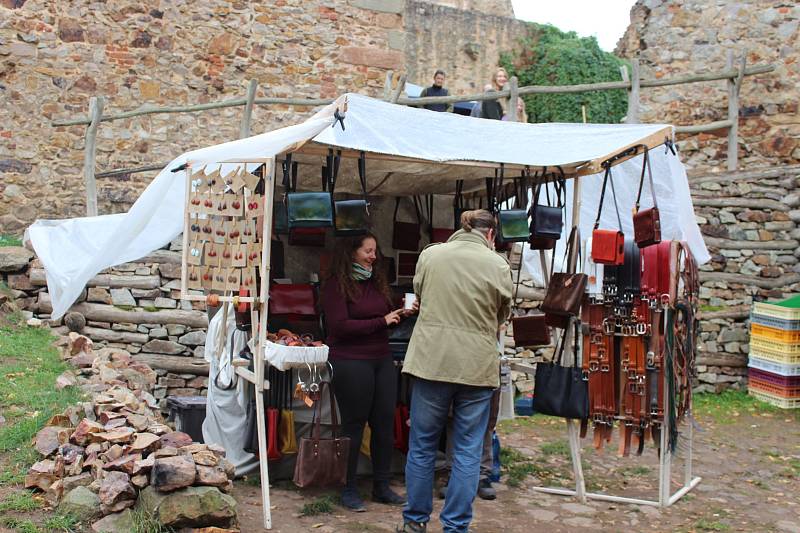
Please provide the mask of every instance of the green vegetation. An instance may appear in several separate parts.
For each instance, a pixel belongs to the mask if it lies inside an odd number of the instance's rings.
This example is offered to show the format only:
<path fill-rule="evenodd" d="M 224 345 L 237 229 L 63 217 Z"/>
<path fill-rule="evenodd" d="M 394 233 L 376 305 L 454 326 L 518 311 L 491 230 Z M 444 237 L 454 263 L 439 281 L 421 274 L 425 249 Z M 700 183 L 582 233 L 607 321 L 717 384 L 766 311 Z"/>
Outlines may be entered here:
<path fill-rule="evenodd" d="M 6 423 L 0 429 L 0 463 L 7 463 L 6 467 L 0 469 L 0 485 L 21 483 L 27 469 L 37 458 L 36 452 L 30 445 L 31 440 L 50 417 L 63 411 L 66 406 L 77 403 L 81 398 L 80 390 L 72 386 L 58 391 L 53 385 L 56 377 L 67 369 L 67 365 L 62 361 L 56 348 L 51 345 L 54 339 L 50 331 L 13 324 L 0 327 L 0 374 L 3 378 L 3 386 L 0 390 L 0 409 L 6 418 Z"/>
<path fill-rule="evenodd" d="M 523 40 L 521 53 L 506 53 L 501 56 L 500 64 L 507 69 L 510 76 L 517 75 L 520 86 L 539 85 L 569 85 L 617 81 L 621 81 L 620 67 L 626 63 L 612 54 L 602 51 L 594 37 L 578 37 L 575 32 L 564 32 L 551 25 L 539 25 L 531 23 L 532 27 L 528 37 Z M 582 122 L 581 106 L 586 105 L 587 121 L 595 123 L 619 123 L 627 111 L 627 96 L 625 90 L 613 90 L 566 94 L 546 94 L 528 95 L 524 97 L 530 122 Z"/>
<path fill-rule="evenodd" d="M 728 424 L 735 423 L 740 416 L 747 413 L 755 415 L 782 415 L 800 421 L 800 413 L 796 410 L 785 410 L 760 401 L 749 395 L 744 391 L 727 390 L 719 394 L 704 393 L 693 396 L 694 414 L 698 419 L 710 419 L 717 424 Z"/>
<path fill-rule="evenodd" d="M 331 494 L 327 494 L 317 498 L 312 501 L 303 505 L 300 511 L 301 516 L 313 516 L 321 514 L 329 514 L 333 512 L 334 507 L 337 503 L 337 498 Z"/>
<path fill-rule="evenodd" d="M 542 454 L 547 455 L 558 455 L 569 456 L 569 447 L 567 441 L 563 440 L 558 440 L 560 441 L 546 443 L 542 444 L 540 449 Z"/>
<path fill-rule="evenodd" d="M 42 505 L 33 498 L 33 492 L 25 490 L 27 491 L 13 492 L 6 496 L 0 503 L 0 512 L 15 511 L 30 511 L 38 508 Z"/>
<path fill-rule="evenodd" d="M 136 507 L 132 509 L 131 518 L 132 526 L 131 533 L 171 533 L 175 530 L 161 524 L 155 515 L 151 510 L 142 508 L 144 507 Z"/>
<path fill-rule="evenodd" d="M 641 476 L 649 474 L 651 471 L 651 467 L 644 466 L 638 465 L 640 466 L 629 466 L 623 467 L 619 469 L 619 473 L 625 476 Z"/>
<path fill-rule="evenodd" d="M 722 522 L 715 520 L 699 519 L 695 524 L 696 529 L 699 531 L 728 531 L 732 528 L 730 526 Z"/>
<path fill-rule="evenodd" d="M 533 475 L 547 483 L 551 484 L 562 485 L 564 480 L 568 474 L 563 468 L 549 464 L 546 458 L 534 458 L 527 456 L 512 448 L 501 448 L 501 462 L 503 471 L 506 477 L 506 483 L 511 487 L 519 487 L 522 483 L 529 475 Z"/>
<path fill-rule="evenodd" d="M 14 236 L 6 235 L 0 235 L 0 247 L 15 246 L 21 246 L 22 244 L 21 239 Z"/>

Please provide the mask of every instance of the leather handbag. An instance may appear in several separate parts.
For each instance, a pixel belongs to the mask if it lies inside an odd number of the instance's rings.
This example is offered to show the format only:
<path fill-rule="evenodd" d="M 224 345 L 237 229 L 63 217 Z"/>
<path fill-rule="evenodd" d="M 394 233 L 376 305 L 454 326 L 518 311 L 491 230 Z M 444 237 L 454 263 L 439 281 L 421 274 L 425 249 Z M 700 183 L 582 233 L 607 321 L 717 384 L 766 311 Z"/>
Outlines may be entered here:
<path fill-rule="evenodd" d="M 603 182 L 597 216 L 592 235 L 592 259 L 597 263 L 607 265 L 622 265 L 624 262 L 624 235 L 622 231 L 618 230 L 603 230 L 599 229 L 599 225 L 607 183 L 610 181 L 615 210 L 618 218 L 619 227 L 622 228 L 621 218 L 619 214 L 613 182 L 613 178 L 611 174 L 611 165 L 607 163 Z"/>
<path fill-rule="evenodd" d="M 550 332 L 545 320 L 545 316 L 542 312 L 537 314 L 519 315 L 512 317 L 512 326 L 514 342 L 516 347 L 541 346 L 550 344 Z M 515 287 L 513 301 L 516 302 L 521 278 L 522 265 L 524 262 L 524 246 L 522 252 L 520 259 L 520 266 Z"/>
<path fill-rule="evenodd" d="M 555 272 L 551 276 L 544 300 L 539 309 L 548 315 L 555 315 L 561 317 L 573 317 L 579 314 L 582 301 L 588 278 L 585 273 L 577 273 Z M 580 235 L 577 225 L 571 231 L 567 245 L 565 268 L 570 269 L 573 264 L 573 254 L 577 253 L 580 257 Z M 563 325 L 563 319 L 551 322 Z"/>
<path fill-rule="evenodd" d="M 312 421 L 311 437 L 301 437 L 294 471 L 293 482 L 299 487 L 328 487 L 345 484 L 347 475 L 347 465 L 351 443 L 349 437 L 338 436 L 339 427 L 333 393 L 331 385 L 326 382 L 320 382 L 320 400 L 315 402 Z M 328 392 L 328 396 L 330 400 L 332 425 L 331 424 L 332 438 L 321 438 L 321 406 L 326 388 Z"/>
<path fill-rule="evenodd" d="M 358 162 L 358 172 L 363 198 L 361 199 L 335 201 L 334 205 L 335 215 L 335 234 L 338 236 L 349 236 L 366 234 L 368 230 L 369 220 L 369 214 L 365 162 L 365 154 L 362 150 Z M 330 192 L 333 194 L 336 182 L 338 171 L 338 161 L 340 156 L 337 155 L 334 171 L 331 181 L 331 188 Z"/>
<path fill-rule="evenodd" d="M 563 356 L 566 334 L 562 336 L 560 348 L 556 357 L 552 362 L 542 362 L 537 364 L 534 389 L 535 407 L 537 412 L 548 415 L 572 419 L 585 419 L 589 417 L 588 380 L 584 380 L 582 369 L 577 366 L 577 340 L 580 333 L 578 323 L 575 320 L 575 333 L 572 339 L 574 349 L 575 361 L 571 367 L 562 365 Z"/>
<path fill-rule="evenodd" d="M 273 407 L 268 407 L 266 411 L 268 428 L 267 432 L 268 440 L 267 446 L 268 450 L 268 460 L 273 461 L 278 460 L 282 457 L 278 443 L 278 429 L 280 414 L 277 408 Z"/>
<path fill-rule="evenodd" d="M 563 209 L 564 203 L 561 197 L 565 195 L 565 185 L 563 177 L 563 171 L 561 171 L 561 178 L 557 178 L 553 184 L 556 198 L 554 207 L 551 203 L 549 187 L 547 182 L 537 185 L 534 194 L 534 203 L 531 209 L 530 215 L 531 219 L 530 228 L 531 238 L 547 239 L 556 241 L 560 239 L 563 228 Z M 539 203 L 540 192 L 544 187 L 547 205 L 543 205 Z"/>
<path fill-rule="evenodd" d="M 499 172 L 496 171 L 496 182 L 493 188 L 495 199 L 494 205 L 497 211 L 498 228 L 497 233 L 499 243 L 506 244 L 516 242 L 524 242 L 528 240 L 530 236 L 530 228 L 528 218 L 528 210 L 523 207 L 523 200 L 520 193 L 520 187 L 525 188 L 524 184 L 520 183 L 524 180 L 525 175 L 521 176 L 518 181 L 514 181 L 515 196 L 514 203 L 515 207 L 511 209 L 500 209 L 500 205 L 509 203 L 510 198 L 506 197 L 501 201 L 499 197 L 505 190 L 503 185 L 504 177 L 504 165 L 500 164 Z"/>
<path fill-rule="evenodd" d="M 287 220 L 289 229 L 300 228 L 325 228 L 334 226 L 332 194 L 326 191 L 318 192 L 296 192 L 297 180 L 297 164 L 291 162 L 291 154 L 287 154 L 287 158 L 283 163 L 285 169 L 291 166 L 292 176 L 290 186 L 286 195 L 287 213 Z"/>
<path fill-rule="evenodd" d="M 394 415 L 394 447 L 406 455 L 408 452 L 408 448 L 410 432 L 407 422 L 409 418 L 409 408 L 401 402 L 396 405 Z"/>
<path fill-rule="evenodd" d="M 634 240 L 640 249 L 661 242 L 661 236 L 660 217 L 656 199 L 651 167 L 649 160 L 649 150 L 645 145 L 644 150 L 644 159 L 638 192 L 633 216 Z M 647 172 L 653 200 L 653 207 L 649 209 L 639 210 L 644 179 L 645 169 Z"/>
<path fill-rule="evenodd" d="M 417 218 L 417 223 L 397 221 L 397 219 L 401 198 L 397 196 L 393 218 L 393 229 L 392 248 L 398 250 L 417 251 L 419 247 L 421 224 L 421 216 L 419 207 L 415 201 L 414 205 Z"/>
<path fill-rule="evenodd" d="M 303 317 L 317 316 L 315 291 L 313 286 L 309 284 L 273 284 L 269 291 L 269 315 L 291 315 Z"/>
<path fill-rule="evenodd" d="M 555 248 L 558 239 L 551 238 L 539 237 L 534 237 L 532 234 L 528 241 L 530 248 L 534 250 L 551 250 Z"/>

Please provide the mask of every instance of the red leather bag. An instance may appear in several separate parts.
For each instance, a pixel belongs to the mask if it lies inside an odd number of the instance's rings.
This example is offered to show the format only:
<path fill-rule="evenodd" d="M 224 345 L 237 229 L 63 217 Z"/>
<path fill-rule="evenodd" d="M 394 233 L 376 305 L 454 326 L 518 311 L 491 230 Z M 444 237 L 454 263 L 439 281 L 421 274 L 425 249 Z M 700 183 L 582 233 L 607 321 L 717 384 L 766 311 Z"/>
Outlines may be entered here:
<path fill-rule="evenodd" d="M 605 173 L 601 193 L 597 216 L 592 235 L 592 246 L 591 255 L 595 263 L 609 265 L 622 265 L 624 262 L 624 235 L 622 231 L 618 230 L 603 230 L 599 229 L 599 225 L 607 183 L 610 181 L 615 210 L 618 218 L 619 228 L 622 228 L 621 218 L 619 214 L 613 182 L 613 178 L 611 174 L 611 165 L 607 164 Z"/>
<path fill-rule="evenodd" d="M 410 431 L 407 421 L 409 418 L 409 409 L 404 403 L 398 403 L 396 406 L 394 416 L 394 447 L 405 454 L 408 453 L 408 447 Z"/>
<path fill-rule="evenodd" d="M 317 316 L 316 299 L 313 286 L 309 284 L 275 284 L 270 288 L 269 295 L 269 315 Z"/>
<path fill-rule="evenodd" d="M 645 145 L 644 152 L 644 159 L 635 208 L 633 215 L 634 239 L 639 248 L 643 248 L 654 244 L 658 244 L 661 240 L 661 236 L 660 217 L 656 199 L 651 167 L 649 160 L 649 150 Z M 644 179 L 645 170 L 647 171 L 653 200 L 653 207 L 649 209 L 639 210 L 640 202 Z"/>
<path fill-rule="evenodd" d="M 273 461 L 278 460 L 282 457 L 278 443 L 278 425 L 280 414 L 277 408 L 271 407 L 266 409 L 268 430 L 267 431 L 268 441 L 268 460 Z"/>

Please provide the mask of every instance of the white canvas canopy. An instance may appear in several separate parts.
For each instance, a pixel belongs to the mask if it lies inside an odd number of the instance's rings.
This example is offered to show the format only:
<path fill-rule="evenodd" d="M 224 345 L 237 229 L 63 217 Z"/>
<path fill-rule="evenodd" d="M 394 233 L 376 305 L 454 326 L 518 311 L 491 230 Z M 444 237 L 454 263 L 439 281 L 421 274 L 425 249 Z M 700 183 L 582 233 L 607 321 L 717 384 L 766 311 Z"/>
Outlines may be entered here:
<path fill-rule="evenodd" d="M 581 230 L 588 236 L 595 216 L 601 181 L 600 162 L 633 145 L 644 144 L 652 148 L 673 137 L 671 125 L 526 124 L 479 119 L 396 105 L 355 94 L 347 94 L 300 124 L 243 139 L 191 151 L 177 157 L 159 173 L 127 213 L 65 220 L 38 220 L 25 233 L 45 267 L 55 318 L 62 316 L 94 275 L 106 268 L 144 256 L 174 239 L 182 230 L 185 187 L 184 173 L 171 171 L 188 162 L 195 169 L 206 166 L 208 171 L 223 163 L 263 161 L 292 150 L 299 164 L 300 188 L 319 188 L 320 164 L 329 147 L 342 150 L 344 156 L 336 191 L 358 193 L 354 158 L 361 150 L 367 153 L 367 181 L 370 194 L 387 196 L 453 192 L 459 178 L 476 188 L 502 163 L 509 178 L 527 166 L 534 171 L 559 165 L 568 177 L 587 176 L 582 182 Z M 661 148 L 650 150 L 664 238 L 686 239 L 699 263 L 707 261 L 709 257 L 695 220 L 685 171 L 678 158 Z M 624 161 L 614 168 L 617 197 L 623 217 L 623 232 L 632 234 L 630 211 L 638 188 L 642 156 Z M 618 227 L 612 208 L 605 208 L 601 223 L 604 228 Z M 345 130 L 335 123 L 334 112 L 346 109 Z M 652 205 L 649 184 L 645 184 L 642 207 Z"/>

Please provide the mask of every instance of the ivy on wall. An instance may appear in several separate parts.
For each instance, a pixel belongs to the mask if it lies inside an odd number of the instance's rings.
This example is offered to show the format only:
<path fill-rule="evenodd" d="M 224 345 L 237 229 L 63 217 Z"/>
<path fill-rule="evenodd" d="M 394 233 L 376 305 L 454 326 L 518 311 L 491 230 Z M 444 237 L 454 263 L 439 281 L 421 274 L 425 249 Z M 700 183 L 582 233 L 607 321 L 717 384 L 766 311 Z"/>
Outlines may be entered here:
<path fill-rule="evenodd" d="M 594 37 L 578 37 L 575 32 L 564 32 L 553 26 L 530 23 L 532 27 L 528 37 L 523 39 L 522 52 L 501 54 L 500 63 L 512 76 L 518 76 L 519 86 L 542 85 L 570 85 L 621 80 L 620 66 L 627 64 L 612 54 L 602 50 Z M 524 95 L 529 122 L 582 122 L 581 105 L 586 106 L 587 121 L 595 123 L 619 123 L 627 111 L 627 95 L 625 90 L 615 90 L 565 94 Z"/>

